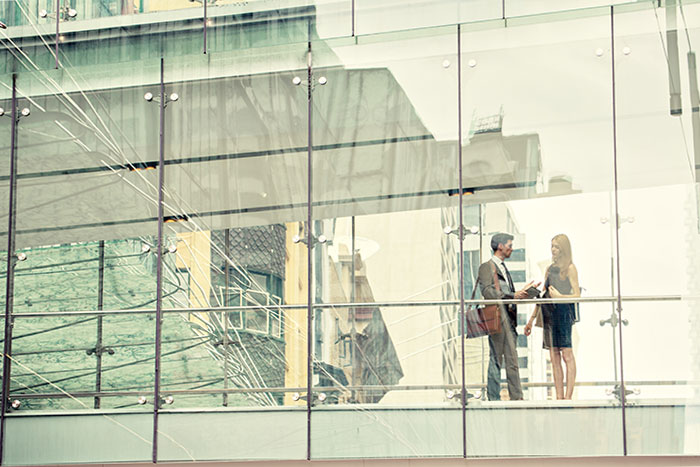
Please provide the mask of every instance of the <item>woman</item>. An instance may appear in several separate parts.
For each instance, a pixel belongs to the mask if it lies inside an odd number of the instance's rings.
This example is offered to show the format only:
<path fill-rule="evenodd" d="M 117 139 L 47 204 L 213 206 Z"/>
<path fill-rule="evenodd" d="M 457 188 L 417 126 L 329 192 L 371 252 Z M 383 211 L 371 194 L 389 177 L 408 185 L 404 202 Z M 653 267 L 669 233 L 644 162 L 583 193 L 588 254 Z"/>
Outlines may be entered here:
<path fill-rule="evenodd" d="M 571 399 L 573 394 L 576 374 L 576 366 L 571 339 L 575 305 L 571 303 L 538 304 L 524 330 L 526 336 L 530 335 L 534 319 L 541 310 L 543 325 L 543 347 L 550 350 L 553 376 L 557 399 Z M 580 290 L 577 270 L 572 261 L 571 245 L 567 236 L 563 234 L 558 234 L 551 241 L 552 264 L 547 268 L 545 284 L 544 297 L 551 298 L 573 298 L 580 297 Z M 562 364 L 562 358 L 566 366 L 566 379 L 567 383 L 566 394 L 564 392 L 564 374 Z"/>

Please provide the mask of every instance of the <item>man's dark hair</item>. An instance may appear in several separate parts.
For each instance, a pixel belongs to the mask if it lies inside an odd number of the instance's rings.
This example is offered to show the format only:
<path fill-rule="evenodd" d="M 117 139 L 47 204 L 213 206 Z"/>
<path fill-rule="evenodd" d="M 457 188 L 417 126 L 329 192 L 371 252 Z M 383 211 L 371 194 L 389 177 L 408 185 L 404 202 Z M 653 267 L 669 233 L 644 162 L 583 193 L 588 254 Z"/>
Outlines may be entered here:
<path fill-rule="evenodd" d="M 497 233 L 492 236 L 491 243 L 491 247 L 494 253 L 498 250 L 498 245 L 501 244 L 506 245 L 508 241 L 514 239 L 513 235 L 505 233 Z"/>

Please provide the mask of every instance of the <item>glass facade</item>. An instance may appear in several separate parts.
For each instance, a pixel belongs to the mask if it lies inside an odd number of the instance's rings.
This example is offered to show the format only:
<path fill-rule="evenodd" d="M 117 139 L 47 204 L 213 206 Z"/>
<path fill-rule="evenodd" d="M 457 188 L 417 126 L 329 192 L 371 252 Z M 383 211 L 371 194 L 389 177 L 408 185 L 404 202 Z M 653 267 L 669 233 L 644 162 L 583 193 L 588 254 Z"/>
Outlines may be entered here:
<path fill-rule="evenodd" d="M 176 461 L 555 456 L 700 455 L 700 306 L 698 299 L 700 220 L 700 94 L 694 45 L 700 44 L 700 2 L 663 2 L 311 1 L 24 0 L 0 3 L 2 49 L 0 87 L 0 193 L 3 356 L 0 457 L 4 465 Z"/>

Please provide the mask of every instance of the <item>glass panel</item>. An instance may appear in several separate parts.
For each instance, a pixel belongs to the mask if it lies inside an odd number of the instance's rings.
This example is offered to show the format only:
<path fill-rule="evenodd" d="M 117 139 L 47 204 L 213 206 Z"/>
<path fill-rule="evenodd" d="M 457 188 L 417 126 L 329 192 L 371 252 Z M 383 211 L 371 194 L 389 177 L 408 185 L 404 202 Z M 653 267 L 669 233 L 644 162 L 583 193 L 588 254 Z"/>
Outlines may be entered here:
<path fill-rule="evenodd" d="M 154 189 L 157 185 L 157 171 L 148 169 L 147 161 L 157 155 L 157 109 L 145 102 L 137 73 L 131 73 L 133 80 L 120 73 L 107 77 L 85 73 L 80 69 L 69 69 L 70 78 L 63 80 L 54 72 L 20 75 L 18 108 L 29 110 L 30 115 L 21 117 L 18 123 L 17 246 L 26 256 L 27 260 L 18 265 L 15 286 L 15 312 L 86 310 L 154 307 L 155 289 L 155 219 Z M 74 77 L 80 77 L 85 86 L 77 90 Z M 149 75 L 148 64 L 139 64 L 145 75 Z M 136 114 L 124 109 L 143 108 Z M 133 84 L 137 81 L 137 87 L 115 87 Z"/>
<path fill-rule="evenodd" d="M 202 3 L 198 1 L 172 0 L 61 0 L 59 28 L 60 62 L 63 67 L 77 67 L 86 65 L 103 66 L 112 63 L 122 63 L 125 69 L 130 69 L 130 62 L 149 59 L 155 60 L 163 56 L 171 56 L 194 53 L 204 53 L 204 24 Z"/>
<path fill-rule="evenodd" d="M 580 303 L 581 321 L 572 326 L 573 305 L 565 302 L 545 307 L 543 329 L 536 328 L 528 338 L 523 331 L 535 307 L 525 303 L 501 312 L 503 330 L 500 334 L 467 340 L 465 358 L 468 389 L 473 396 L 467 406 L 467 453 L 468 457 L 608 455 L 622 453 L 621 411 L 604 390 L 613 388 L 619 376 L 616 360 L 616 344 L 609 327 L 600 327 L 610 316 L 614 299 L 612 259 L 613 164 L 610 41 L 610 18 L 565 15 L 524 22 L 509 21 L 507 29 L 483 30 L 462 26 L 462 46 L 463 184 L 472 194 L 464 198 L 465 223 L 484 233 L 481 237 L 468 237 L 465 246 L 465 293 L 470 296 L 477 281 L 476 296 L 484 289 L 486 298 L 496 298 L 510 290 L 523 290 L 530 281 L 555 288 L 551 292 L 577 297 L 576 283 L 583 298 L 598 297 L 603 301 Z M 582 428 L 605 437 L 571 442 Z M 525 429 L 532 423 L 546 427 L 546 442 L 538 431 Z M 508 249 L 508 238 L 494 237 L 501 231 L 512 235 L 512 246 Z M 576 384 L 569 393 L 563 383 L 575 376 Z M 497 263 L 504 259 L 507 270 L 496 271 Z M 497 275 L 500 291 L 495 291 L 493 275 Z M 556 350 L 543 349 L 543 341 Z M 567 397 L 573 401 L 554 401 Z"/>
<path fill-rule="evenodd" d="M 155 258 L 148 252 L 141 251 L 148 244 L 137 239 L 105 241 L 102 255 L 100 242 L 65 243 L 48 246 L 23 248 L 17 253 L 22 258 L 27 258 L 15 267 L 15 289 L 13 309 L 15 313 L 26 313 L 108 309 L 113 310 L 155 307 L 155 278 L 152 269 Z"/>
<path fill-rule="evenodd" d="M 144 20 L 144 17 L 133 17 L 146 13 L 154 13 L 147 18 L 152 21 L 170 21 L 175 18 L 201 18 L 198 22 L 200 28 L 203 15 L 203 6 L 201 1 L 195 0 L 72 0 L 63 0 L 62 11 L 64 21 L 94 20 L 98 18 L 108 18 L 117 19 L 120 24 L 133 23 Z M 116 23 L 103 20 L 99 23 L 95 22 L 91 23 L 103 28 L 112 26 Z M 191 10 L 192 14 L 183 12 L 173 13 L 178 10 Z"/>
<path fill-rule="evenodd" d="M 140 395 L 152 400 L 155 322 L 152 314 L 117 314 L 114 310 L 153 309 L 155 305 L 155 228 L 153 188 L 157 182 L 156 171 L 139 171 L 158 136 L 148 137 L 150 115 L 143 99 L 142 79 L 152 74 L 148 63 L 136 63 L 136 72 L 104 74 L 94 69 L 73 68 L 39 73 L 21 73 L 18 79 L 19 109 L 30 109 L 18 120 L 17 249 L 26 259 L 17 264 L 15 276 L 12 383 L 11 395 L 22 402 L 21 410 L 53 410 L 120 409 L 153 410 L 138 402 Z M 124 460 L 124 456 L 105 455 L 94 462 Z M 139 105 L 145 108 L 134 114 L 132 109 Z M 89 314 L 102 309 L 106 314 Z"/>
<path fill-rule="evenodd" d="M 161 413 L 159 417 L 159 430 L 161 434 L 159 441 L 159 458 L 164 459 L 186 459 L 190 461 L 199 459 L 222 460 L 236 459 L 255 460 L 272 459 L 281 460 L 300 459 L 306 457 L 306 429 L 303 424 L 306 420 L 306 406 L 281 406 L 251 411 L 240 410 L 233 412 Z M 271 450 L 270 445 L 275 445 Z"/>
<path fill-rule="evenodd" d="M 139 404 L 138 400 L 141 395 L 151 400 L 153 391 L 153 349 L 154 321 L 152 315 L 97 315 L 63 316 L 52 316 L 30 317 L 18 315 L 13 328 L 12 353 L 12 374 L 10 398 L 20 402 L 19 410 L 61 411 L 95 409 L 127 408 L 148 411 L 153 409 Z M 101 335 L 101 345 L 95 344 L 97 334 Z"/>
<path fill-rule="evenodd" d="M 356 0 L 315 0 L 315 19 L 314 21 L 317 32 L 319 38 L 327 39 L 337 37 L 345 37 L 357 34 L 356 27 L 353 27 L 353 16 L 356 15 Z"/>
<path fill-rule="evenodd" d="M 290 395 L 306 385 L 307 352 L 306 347 L 307 258 L 305 246 L 292 241 L 306 215 L 307 183 L 307 106 L 304 92 L 293 84 L 292 78 L 305 68 L 306 43 L 255 49 L 257 53 L 225 52 L 165 61 L 167 107 L 165 130 L 165 231 L 168 250 L 164 264 L 164 306 L 167 310 L 163 325 L 163 352 L 169 356 L 162 362 L 162 400 L 173 395 L 173 405 L 163 407 L 167 412 L 190 407 L 208 407 L 248 413 L 251 407 L 279 413 L 287 421 L 279 429 L 305 432 L 306 416 Z M 257 433 L 264 440 L 271 436 L 265 425 L 251 419 L 244 428 L 236 417 L 215 422 L 235 425 L 248 433 L 222 449 L 216 437 L 201 445 L 191 428 L 183 431 L 176 422 L 159 427 L 165 448 L 159 455 L 161 460 L 188 460 L 190 451 L 196 460 L 241 458 L 280 458 L 275 443 L 266 443 L 253 455 L 250 437 Z M 298 459 L 306 456 L 306 439 L 290 435 L 295 441 L 284 449 Z"/>
<path fill-rule="evenodd" d="M 538 15 L 555 12 L 575 10 L 579 10 L 596 7 L 603 7 L 616 4 L 633 3 L 629 0 L 530 0 L 526 2 L 515 0 L 504 0 L 504 7 L 505 13 L 504 17 L 509 18 L 519 16 L 534 15 Z M 605 9 L 609 12 L 609 8 Z"/>
<path fill-rule="evenodd" d="M 454 334 L 458 321 L 458 306 L 449 306 L 379 307 L 338 307 L 316 308 L 314 329 L 319 331 L 314 340 L 316 351 L 313 368 L 314 389 L 311 426 L 312 458 L 362 458 L 460 456 L 462 452 L 462 422 L 459 390 L 461 377 L 459 373 L 459 337 Z"/>
<path fill-rule="evenodd" d="M 698 414 L 700 367 L 697 336 L 700 329 L 700 306 L 697 300 L 699 255 L 695 245 L 700 241 L 697 172 L 700 161 L 700 125 L 696 53 L 692 46 L 700 43 L 700 5 L 669 2 L 665 8 L 615 9 L 615 58 L 619 190 L 620 238 L 620 273 L 622 301 L 623 364 L 629 403 L 626 420 L 628 453 L 636 455 L 698 454 Z"/>
<path fill-rule="evenodd" d="M 18 120 L 17 147 L 17 249 L 26 259 L 17 264 L 15 276 L 12 382 L 11 396 L 20 400 L 22 410 L 122 410 L 153 411 L 145 402 L 153 398 L 155 321 L 153 314 L 117 314 L 114 310 L 155 309 L 155 188 L 158 174 L 145 163 L 157 153 L 157 107 L 150 113 L 141 87 L 153 74 L 154 63 L 134 63 L 139 72 L 77 67 L 18 75 L 18 108 L 30 110 Z M 103 456 L 89 459 L 96 462 L 126 460 L 123 454 L 105 450 Z M 142 433 L 143 419 L 128 419 L 137 424 L 124 430 Z M 150 450 L 145 455 L 131 460 L 150 460 Z M 48 441 L 53 444 L 62 438 L 57 434 Z M 89 314 L 88 311 L 105 310 L 105 314 Z M 150 446 L 150 436 L 141 441 Z"/>
<path fill-rule="evenodd" d="M 453 300 L 458 298 L 458 236 L 447 233 L 457 228 L 459 197 L 457 134 L 457 28 L 442 28 L 426 34 L 376 36 L 358 42 L 330 43 L 330 50 L 314 42 L 313 111 L 313 263 L 316 269 L 312 286 L 316 303 Z"/>
<path fill-rule="evenodd" d="M 207 39 L 208 51 L 220 52 L 271 46 L 308 41 L 310 34 L 312 38 L 327 38 L 348 36 L 352 35 L 352 0 L 329 0 L 299 1 L 272 0 L 263 2 L 243 2 L 236 0 L 219 0 L 209 6 L 207 12 Z"/>
<path fill-rule="evenodd" d="M 164 403 L 159 425 L 159 460 L 294 459 L 306 457 L 306 408 L 292 395 L 302 391 L 300 384 L 306 373 L 306 309 L 278 309 L 276 313 L 284 324 L 284 333 L 278 338 L 270 334 L 233 326 L 226 312 L 165 313 L 161 391 Z M 225 412 L 204 414 L 178 413 L 178 409 L 188 407 L 217 407 Z M 268 315 L 273 315 L 270 309 L 265 309 Z"/>
<path fill-rule="evenodd" d="M 90 414 L 36 417 L 8 416 L 6 423 L 4 454 L 4 462 L 13 465 L 25 465 L 86 464 L 100 462 L 110 463 L 117 462 L 143 462 L 151 458 L 151 448 L 153 413 L 121 413 L 108 415 Z M 37 449 L 37 444 L 43 448 Z"/>
<path fill-rule="evenodd" d="M 456 359 L 461 347 L 453 347 L 458 330 L 459 237 L 450 233 L 459 223 L 459 194 L 457 103 L 457 29 L 453 27 L 415 34 L 377 36 L 350 42 L 313 44 L 313 210 L 312 261 L 314 272 L 311 285 L 315 303 L 453 301 L 451 307 L 383 308 L 379 305 L 347 308 L 317 308 L 314 312 L 314 386 L 328 398 L 315 408 L 312 417 L 312 458 L 435 456 L 453 456 L 462 454 L 460 403 L 445 403 L 445 389 L 461 384 L 461 372 Z M 360 430 L 361 436 L 347 439 L 377 416 L 383 421 L 371 430 Z M 439 404 L 439 416 L 430 424 L 424 424 L 434 416 L 425 407 Z M 377 386 L 402 386 L 395 391 L 377 390 Z M 306 230 L 299 234 L 309 243 Z"/>
<path fill-rule="evenodd" d="M 436 2 L 421 0 L 400 1 L 394 0 L 356 0 L 356 34 L 362 35 L 375 33 L 454 24 L 462 22 L 471 22 L 502 18 L 502 3 L 497 1 L 481 0 L 447 0 Z"/>

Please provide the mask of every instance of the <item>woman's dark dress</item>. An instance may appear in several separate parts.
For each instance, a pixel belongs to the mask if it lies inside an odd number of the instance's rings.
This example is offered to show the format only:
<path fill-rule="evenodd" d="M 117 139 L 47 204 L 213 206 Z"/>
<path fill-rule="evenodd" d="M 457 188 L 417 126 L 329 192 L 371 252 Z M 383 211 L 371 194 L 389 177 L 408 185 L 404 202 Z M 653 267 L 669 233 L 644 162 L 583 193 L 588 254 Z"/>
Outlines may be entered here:
<path fill-rule="evenodd" d="M 542 304 L 543 332 L 544 330 L 543 348 L 548 349 L 553 347 L 560 348 L 572 348 L 572 327 L 574 320 L 574 304 L 570 303 L 557 303 L 555 304 Z M 572 294 L 572 287 L 568 277 L 564 279 L 560 278 L 560 268 L 556 266 L 552 265 L 549 269 L 548 275 L 545 282 L 545 297 L 550 298 L 548 291 L 550 285 L 557 289 L 561 294 L 566 295 Z"/>

